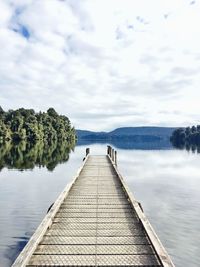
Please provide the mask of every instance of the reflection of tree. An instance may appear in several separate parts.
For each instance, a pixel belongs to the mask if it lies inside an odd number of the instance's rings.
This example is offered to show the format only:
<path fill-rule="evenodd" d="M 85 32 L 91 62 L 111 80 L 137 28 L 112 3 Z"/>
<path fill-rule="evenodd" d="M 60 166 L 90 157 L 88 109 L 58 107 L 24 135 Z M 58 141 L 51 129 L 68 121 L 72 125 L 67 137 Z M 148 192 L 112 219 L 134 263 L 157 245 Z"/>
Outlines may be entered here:
<path fill-rule="evenodd" d="M 200 126 L 198 125 L 196 126 L 189 127 L 183 128 L 178 128 L 173 132 L 171 137 L 170 139 L 174 147 L 181 149 L 185 149 L 188 151 L 192 151 L 193 153 L 198 152 L 196 153 L 200 153 Z"/>
<path fill-rule="evenodd" d="M 5 256 L 5 257 L 8 261 L 9 266 L 11 266 L 19 254 L 23 249 L 27 243 L 30 237 L 28 236 L 29 237 L 23 236 L 25 237 L 14 237 L 15 240 L 16 238 L 16 243 L 12 245 L 7 246 L 7 249 L 4 256 Z"/>
<path fill-rule="evenodd" d="M 17 144 L 14 144 L 10 142 L 5 143 L 0 146 L 0 170 L 6 167 L 10 169 L 18 169 L 22 170 L 27 169 L 32 169 L 36 166 L 41 167 L 46 167 L 50 172 L 55 168 L 57 164 L 65 162 L 69 159 L 69 155 L 70 151 L 75 147 L 75 142 L 70 144 L 66 141 L 54 141 L 48 142 L 44 142 L 40 141 L 35 143 L 25 142 L 21 142 Z"/>
<path fill-rule="evenodd" d="M 189 152 L 191 151 L 193 153 L 200 153 L 200 145 L 196 144 L 187 143 L 186 141 L 186 143 L 182 142 L 181 143 L 179 142 L 172 142 L 173 146 L 178 149 L 185 150 L 187 150 Z"/>

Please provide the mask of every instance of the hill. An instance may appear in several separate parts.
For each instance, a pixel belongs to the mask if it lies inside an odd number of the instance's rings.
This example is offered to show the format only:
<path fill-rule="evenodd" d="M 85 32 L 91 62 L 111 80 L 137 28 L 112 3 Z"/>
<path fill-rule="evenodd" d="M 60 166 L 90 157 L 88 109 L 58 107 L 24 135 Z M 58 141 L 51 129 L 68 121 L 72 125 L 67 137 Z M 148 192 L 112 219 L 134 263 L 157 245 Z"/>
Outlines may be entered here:
<path fill-rule="evenodd" d="M 148 126 L 144 126 L 142 127 L 126 127 L 118 128 L 110 132 L 109 131 L 109 135 L 113 136 L 114 135 L 126 135 L 130 136 L 135 135 L 143 135 L 160 136 L 171 136 L 171 135 L 175 128 L 169 127 L 162 127 Z"/>
<path fill-rule="evenodd" d="M 108 132 L 95 132 L 83 130 L 76 130 L 76 132 L 78 139 L 77 145 L 88 145 L 98 143 L 114 145 L 116 148 L 127 149 L 141 149 L 148 150 L 171 149 L 172 147 L 170 141 L 170 137 L 172 133 L 176 128 L 166 127 L 154 127 L 148 126 L 150 127 L 128 127 L 118 128 L 112 131 Z"/>
<path fill-rule="evenodd" d="M 80 138 L 84 138 L 86 136 L 96 134 L 105 134 L 105 132 L 96 132 L 85 130 L 76 130 L 77 137 Z"/>
<path fill-rule="evenodd" d="M 149 127 L 144 126 L 146 127 L 126 127 L 118 128 L 112 131 L 108 132 L 95 132 L 83 130 L 76 130 L 76 132 L 78 139 L 91 140 L 104 140 L 123 139 L 127 139 L 137 141 L 139 140 L 144 141 L 154 141 L 163 139 L 169 139 L 172 134 L 172 132 L 177 128 L 167 127 L 155 127 L 147 126 Z"/>

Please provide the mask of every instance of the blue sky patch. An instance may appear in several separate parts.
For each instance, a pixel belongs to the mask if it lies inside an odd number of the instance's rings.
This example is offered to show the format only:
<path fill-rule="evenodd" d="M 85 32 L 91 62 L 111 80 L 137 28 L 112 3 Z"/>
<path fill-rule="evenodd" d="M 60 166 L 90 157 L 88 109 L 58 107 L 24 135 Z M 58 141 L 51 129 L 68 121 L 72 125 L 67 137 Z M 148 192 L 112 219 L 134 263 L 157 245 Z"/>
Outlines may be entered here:
<path fill-rule="evenodd" d="M 30 35 L 30 33 L 27 28 L 23 25 L 19 25 L 18 23 L 18 27 L 13 29 L 13 31 L 20 33 L 24 38 L 29 39 Z"/>
<path fill-rule="evenodd" d="M 21 28 L 21 32 L 23 36 L 27 39 L 29 39 L 30 35 L 29 31 L 28 30 L 25 26 L 22 25 Z"/>

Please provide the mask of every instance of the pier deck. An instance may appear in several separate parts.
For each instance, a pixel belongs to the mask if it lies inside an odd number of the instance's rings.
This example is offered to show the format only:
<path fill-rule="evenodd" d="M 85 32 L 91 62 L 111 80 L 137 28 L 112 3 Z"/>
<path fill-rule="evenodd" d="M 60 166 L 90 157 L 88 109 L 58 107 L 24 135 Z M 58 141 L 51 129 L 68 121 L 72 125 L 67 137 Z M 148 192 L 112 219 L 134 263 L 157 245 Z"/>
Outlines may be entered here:
<path fill-rule="evenodd" d="M 83 167 L 70 186 L 67 187 L 53 206 L 25 248 L 14 263 L 12 267 L 35 266 L 141 266 L 174 266 L 162 245 L 151 227 L 140 206 L 129 191 L 110 156 L 87 156 Z"/>

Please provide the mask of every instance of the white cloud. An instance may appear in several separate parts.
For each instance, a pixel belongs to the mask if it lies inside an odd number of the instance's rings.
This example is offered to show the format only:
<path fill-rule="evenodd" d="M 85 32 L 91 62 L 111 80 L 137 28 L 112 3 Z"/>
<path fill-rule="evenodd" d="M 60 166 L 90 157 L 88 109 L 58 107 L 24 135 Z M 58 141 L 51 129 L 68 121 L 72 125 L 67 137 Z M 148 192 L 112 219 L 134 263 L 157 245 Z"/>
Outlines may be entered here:
<path fill-rule="evenodd" d="M 0 27 L 6 27 L 6 26 L 12 15 L 12 11 L 10 7 L 9 6 L 5 4 L 1 1 L 0 4 Z"/>
<path fill-rule="evenodd" d="M 23 0 L 5 0 L 0 3 L 0 94 L 1 105 L 4 109 L 17 108 L 22 106 L 35 108 L 37 110 L 44 110 L 51 106 L 55 107 L 59 112 L 68 115 L 77 128 L 85 128 L 97 130 L 105 130 L 120 126 L 149 125 L 184 125 L 197 122 L 200 109 L 198 101 L 199 97 L 200 48 L 200 19 L 199 15 L 200 7 L 199 0 L 192 6 L 188 0 L 154 0 L 150 1 L 122 0 L 68 0 L 64 1 L 56 0 L 31 1 Z"/>

